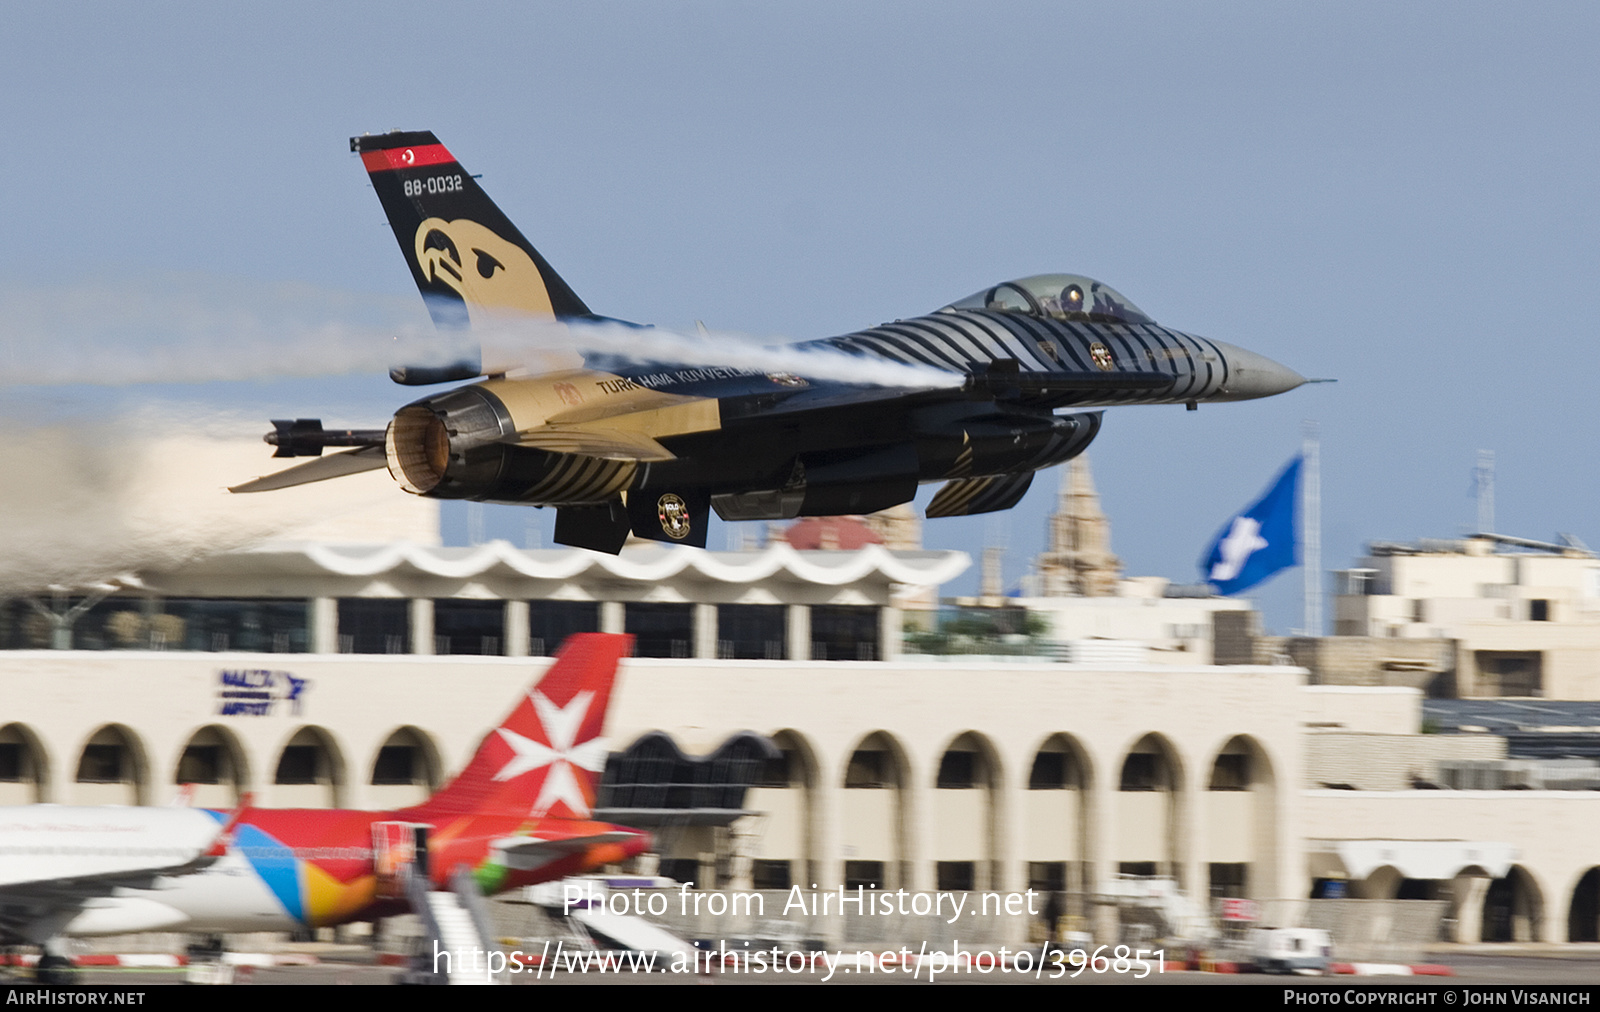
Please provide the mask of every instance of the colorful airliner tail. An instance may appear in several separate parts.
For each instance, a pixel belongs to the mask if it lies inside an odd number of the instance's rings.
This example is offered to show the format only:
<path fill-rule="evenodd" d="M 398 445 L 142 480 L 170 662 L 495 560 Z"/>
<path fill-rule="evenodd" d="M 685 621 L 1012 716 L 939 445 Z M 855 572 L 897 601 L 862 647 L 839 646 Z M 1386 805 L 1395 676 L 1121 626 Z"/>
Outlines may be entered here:
<path fill-rule="evenodd" d="M 453 815 L 487 813 L 536 817 L 589 818 L 594 808 L 599 776 L 608 752 L 600 737 L 618 664 L 633 651 L 632 636 L 591 633 L 569 636 L 551 667 L 498 727 L 486 737 L 465 769 L 427 802 L 413 810 L 425 822 Z"/>

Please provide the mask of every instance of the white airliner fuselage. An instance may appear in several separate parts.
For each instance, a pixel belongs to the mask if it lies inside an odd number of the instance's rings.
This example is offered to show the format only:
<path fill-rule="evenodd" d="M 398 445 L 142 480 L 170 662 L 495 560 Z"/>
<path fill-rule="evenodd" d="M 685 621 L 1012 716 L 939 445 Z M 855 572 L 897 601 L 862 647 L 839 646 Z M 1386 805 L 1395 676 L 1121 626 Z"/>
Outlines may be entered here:
<path fill-rule="evenodd" d="M 224 813 L 189 808 L 85 807 L 38 805 L 0 809 L 0 925 L 37 944 L 57 935 L 96 935 L 165 930 L 192 931 L 280 931 L 300 927 L 233 846 L 220 856 L 209 856 L 226 819 Z"/>

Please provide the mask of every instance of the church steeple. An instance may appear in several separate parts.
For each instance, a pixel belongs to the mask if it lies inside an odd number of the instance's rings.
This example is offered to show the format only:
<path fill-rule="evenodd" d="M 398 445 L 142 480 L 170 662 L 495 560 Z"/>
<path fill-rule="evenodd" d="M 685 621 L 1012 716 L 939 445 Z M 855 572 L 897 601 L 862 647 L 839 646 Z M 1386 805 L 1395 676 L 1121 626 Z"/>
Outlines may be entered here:
<path fill-rule="evenodd" d="M 1109 523 L 1100 505 L 1085 456 L 1071 460 L 1062 477 L 1057 508 L 1050 518 L 1050 547 L 1038 560 L 1043 596 L 1114 596 L 1121 569 L 1120 561 L 1110 550 Z"/>

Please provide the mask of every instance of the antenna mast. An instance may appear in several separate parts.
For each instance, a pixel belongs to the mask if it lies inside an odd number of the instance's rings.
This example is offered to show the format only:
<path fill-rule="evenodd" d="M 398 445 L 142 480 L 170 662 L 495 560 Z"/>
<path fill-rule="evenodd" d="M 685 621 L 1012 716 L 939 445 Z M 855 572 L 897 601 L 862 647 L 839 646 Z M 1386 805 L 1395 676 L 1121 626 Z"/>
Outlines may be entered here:
<path fill-rule="evenodd" d="M 1304 596 L 1304 636 L 1321 637 L 1323 629 L 1322 604 L 1320 451 L 1319 428 L 1317 421 L 1306 420 L 1303 424 L 1303 460 L 1302 523 Z"/>
<path fill-rule="evenodd" d="M 1477 504 L 1477 533 L 1484 534 L 1494 533 L 1495 525 L 1495 509 L 1494 486 L 1495 458 L 1494 451 L 1479 449 L 1478 460 L 1474 473 Z"/>

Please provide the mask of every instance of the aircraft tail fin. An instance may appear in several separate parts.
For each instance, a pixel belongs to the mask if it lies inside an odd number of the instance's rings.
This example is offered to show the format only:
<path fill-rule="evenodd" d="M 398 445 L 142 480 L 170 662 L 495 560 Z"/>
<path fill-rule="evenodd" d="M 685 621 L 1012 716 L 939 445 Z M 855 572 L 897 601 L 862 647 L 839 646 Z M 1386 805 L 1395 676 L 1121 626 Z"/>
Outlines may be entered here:
<path fill-rule="evenodd" d="M 414 811 L 432 817 L 488 811 L 539 817 L 588 818 L 594 809 L 600 773 L 607 754 L 601 734 L 617 667 L 633 650 L 632 636 L 589 633 L 569 636 L 552 665 L 499 726 L 486 737 L 465 769 L 450 783 Z"/>
<path fill-rule="evenodd" d="M 351 150 L 359 154 L 430 314 L 440 328 L 461 328 L 492 317 L 579 318 L 592 316 L 591 311 L 430 131 L 398 131 L 350 138 Z M 436 382 L 478 375 L 475 364 L 459 363 L 452 366 L 397 371 L 396 381 L 407 383 Z"/>

